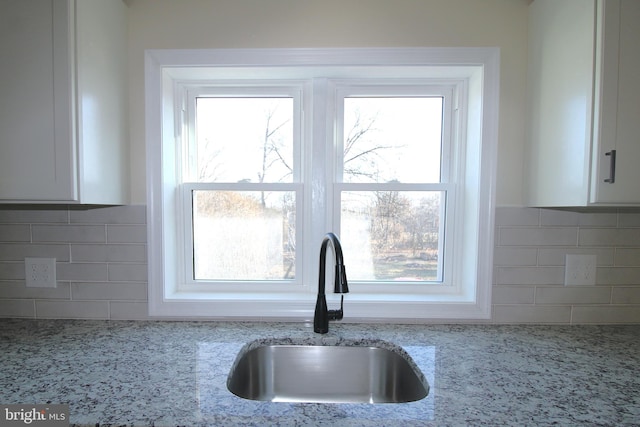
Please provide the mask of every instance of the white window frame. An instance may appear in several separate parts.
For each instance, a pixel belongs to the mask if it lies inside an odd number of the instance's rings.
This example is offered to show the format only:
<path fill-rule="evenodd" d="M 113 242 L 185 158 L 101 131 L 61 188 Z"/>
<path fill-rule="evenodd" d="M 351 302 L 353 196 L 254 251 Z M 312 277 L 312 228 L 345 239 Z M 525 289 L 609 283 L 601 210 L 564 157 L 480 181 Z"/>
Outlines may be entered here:
<path fill-rule="evenodd" d="M 458 166 L 463 169 L 459 184 L 465 190 L 455 192 L 458 199 L 454 235 L 449 237 L 458 248 L 453 267 L 456 276 L 443 292 L 388 292 L 352 292 L 345 296 L 345 321 L 371 321 L 377 319 L 418 322 L 434 320 L 485 319 L 490 318 L 495 198 L 495 176 L 497 149 L 499 80 L 499 48 L 386 48 L 382 49 L 260 49 L 216 50 L 150 50 L 145 53 L 148 251 L 149 267 L 149 315 L 153 317 L 189 318 L 294 319 L 310 321 L 313 317 L 317 284 L 317 252 L 305 252 L 302 292 L 292 289 L 279 292 L 202 292 L 179 290 L 180 274 L 177 230 L 184 222 L 179 209 L 181 196 L 176 180 L 179 171 L 173 153 L 181 121 L 176 119 L 176 89 L 179 81 L 205 79 L 214 71 L 218 77 L 252 79 L 261 68 L 278 68 L 285 80 L 300 78 L 299 72 L 309 67 L 350 68 L 367 67 L 367 75 L 373 78 L 388 77 L 384 70 L 394 66 L 398 79 L 429 78 L 458 83 L 458 88 L 464 91 L 465 104 L 456 106 L 463 113 L 456 118 L 463 125 L 455 130 L 465 147 Z M 335 150 L 326 142 L 335 137 L 330 126 L 323 128 L 315 126 L 311 138 L 313 164 L 306 165 L 311 174 L 307 179 L 304 191 L 304 209 L 334 212 L 331 194 L 319 194 L 313 180 L 321 179 L 312 170 L 331 165 Z M 326 231 L 332 231 L 333 216 L 328 213 L 318 224 L 303 218 L 304 242 L 319 242 Z M 324 114 L 333 100 L 330 96 L 313 96 L 311 104 L 304 106 L 305 114 Z M 330 83 L 327 79 L 313 79 L 311 90 Z M 333 295 L 328 295 L 329 305 L 337 301 Z"/>
<path fill-rule="evenodd" d="M 454 115 L 456 100 L 466 97 L 464 81 L 456 80 L 449 82 L 441 78 L 434 86 L 434 79 L 372 79 L 340 80 L 330 81 L 332 87 L 330 91 L 336 98 L 328 110 L 327 116 L 344 117 L 343 98 L 355 96 L 363 97 L 372 96 L 442 96 L 444 100 L 442 132 L 441 183 L 344 183 L 341 178 L 343 143 L 341 136 L 343 134 L 342 121 L 337 121 L 335 132 L 336 148 L 332 152 L 334 172 L 327 182 L 327 188 L 333 188 L 333 196 L 332 207 L 334 228 L 339 234 L 341 230 L 341 192 L 349 191 L 443 191 L 447 198 L 442 205 L 440 214 L 439 263 L 444 260 L 439 269 L 441 277 L 433 282 L 403 282 L 365 281 L 357 283 L 354 287 L 359 293 L 374 294 L 389 293 L 391 285 L 394 294 L 435 294 L 452 293 L 452 287 L 456 287 L 455 292 L 460 292 L 453 261 L 457 256 L 454 249 L 458 245 L 450 244 L 445 245 L 445 241 L 453 242 L 455 226 L 449 227 L 445 224 L 455 224 L 455 205 L 462 205 L 463 200 L 457 200 L 455 183 L 462 178 L 452 176 L 458 168 L 453 164 L 455 159 L 451 153 L 454 143 L 452 135 L 459 124 Z"/>
<path fill-rule="evenodd" d="M 294 105 L 294 115 L 302 115 L 303 94 L 306 84 L 299 81 L 262 80 L 233 81 L 223 85 L 209 84 L 203 87 L 201 82 L 194 84 L 177 82 L 176 93 L 183 95 L 176 100 L 176 105 L 187 104 L 182 106 L 187 114 L 179 120 L 185 125 L 179 137 L 182 141 L 180 145 L 178 164 L 192 163 L 184 167 L 185 171 L 193 173 L 195 169 L 195 110 L 197 98 L 202 96 L 223 97 L 292 97 Z M 192 208 L 192 191 L 199 190 L 252 191 L 288 191 L 296 193 L 296 242 L 303 241 L 303 229 L 302 225 L 304 193 L 301 162 L 304 157 L 302 139 L 302 117 L 294 117 L 293 154 L 294 162 L 293 181 L 286 183 L 212 183 L 196 182 L 197 179 L 184 173 L 178 190 L 180 195 L 182 219 L 177 230 L 177 240 L 180 247 L 193 248 L 193 216 L 189 214 Z M 295 270 L 296 276 L 295 280 L 272 280 L 265 282 L 235 280 L 231 283 L 220 280 L 198 281 L 193 278 L 194 255 L 192 250 L 185 249 L 178 254 L 180 261 L 178 265 L 179 277 L 177 292 L 229 292 L 247 294 L 270 292 L 289 292 L 293 286 L 300 287 L 303 283 L 302 279 L 303 263 L 302 257 L 296 256 Z"/>

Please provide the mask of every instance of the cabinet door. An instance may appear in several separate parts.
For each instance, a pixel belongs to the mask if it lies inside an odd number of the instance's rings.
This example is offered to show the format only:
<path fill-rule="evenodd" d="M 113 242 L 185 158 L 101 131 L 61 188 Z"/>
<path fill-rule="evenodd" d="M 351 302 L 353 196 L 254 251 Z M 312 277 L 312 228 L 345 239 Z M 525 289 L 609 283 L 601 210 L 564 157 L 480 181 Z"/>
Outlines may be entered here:
<path fill-rule="evenodd" d="M 605 3 L 604 20 L 602 70 L 602 93 L 600 117 L 598 159 L 597 172 L 593 186 L 595 191 L 591 200 L 597 203 L 640 204 L 640 83 L 638 71 L 640 67 L 640 0 L 609 0 Z M 613 149 L 616 153 L 615 164 L 615 176 L 611 175 L 613 163 L 610 154 Z M 613 177 L 615 182 L 605 182 Z"/>
<path fill-rule="evenodd" d="M 74 149 L 73 139 L 69 37 L 69 6 L 67 0 L 4 0 L 0 16 L 0 53 L 2 60 L 0 71 L 0 189 L 0 200 L 70 200 L 75 198 Z"/>
<path fill-rule="evenodd" d="M 101 204 L 113 204 L 126 203 L 128 190 L 127 133 L 128 104 L 127 83 L 127 63 L 126 59 L 127 45 L 127 6 L 120 0 L 82 0 L 76 2 L 75 15 L 77 114 L 76 118 L 78 130 L 77 141 L 79 149 L 78 172 L 79 181 L 78 194 L 82 203 Z"/>
<path fill-rule="evenodd" d="M 583 206 L 588 203 L 589 189 L 589 169 L 591 158 L 591 140 L 593 96 L 594 35 L 596 18 L 596 0 L 537 0 L 529 6 L 528 86 L 529 118 L 528 140 L 529 150 L 527 158 L 529 171 L 528 182 L 528 203 L 533 206 Z"/>

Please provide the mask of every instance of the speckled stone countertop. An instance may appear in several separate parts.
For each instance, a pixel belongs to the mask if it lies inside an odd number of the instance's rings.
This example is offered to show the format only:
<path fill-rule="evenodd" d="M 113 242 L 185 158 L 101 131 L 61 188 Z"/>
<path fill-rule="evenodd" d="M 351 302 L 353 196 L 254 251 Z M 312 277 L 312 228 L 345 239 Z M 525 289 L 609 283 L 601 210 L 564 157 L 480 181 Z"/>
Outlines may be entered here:
<path fill-rule="evenodd" d="M 430 385 L 430 394 L 420 401 L 400 404 L 341 404 L 256 402 L 239 398 L 226 389 L 227 376 L 239 350 L 250 341 L 264 338 L 303 339 L 315 336 L 311 325 L 300 323 L 183 322 L 142 322 L 35 320 L 0 319 L 0 403 L 69 404 L 72 425 L 165 426 L 300 426 L 315 425 L 338 426 L 472 426 L 477 425 L 540 426 L 622 426 L 640 425 L 640 326 L 501 326 L 479 325 L 390 325 L 331 323 L 326 339 L 380 339 L 398 345 L 410 355 Z"/>

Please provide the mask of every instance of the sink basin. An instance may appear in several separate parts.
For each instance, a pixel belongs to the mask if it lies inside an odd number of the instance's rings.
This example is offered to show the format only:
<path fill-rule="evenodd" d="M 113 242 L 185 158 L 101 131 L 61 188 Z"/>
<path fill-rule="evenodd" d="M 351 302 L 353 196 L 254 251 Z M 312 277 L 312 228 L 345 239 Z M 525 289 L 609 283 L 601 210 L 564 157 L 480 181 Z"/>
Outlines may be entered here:
<path fill-rule="evenodd" d="M 406 352 L 400 348 L 384 341 L 366 342 L 354 341 L 351 345 L 342 341 L 340 345 L 306 345 L 262 343 L 246 346 L 239 354 L 229 374 L 227 386 L 230 391 L 240 397 L 253 400 L 281 402 L 359 403 L 399 403 L 420 400 L 428 394 L 429 387 L 422 374 Z"/>

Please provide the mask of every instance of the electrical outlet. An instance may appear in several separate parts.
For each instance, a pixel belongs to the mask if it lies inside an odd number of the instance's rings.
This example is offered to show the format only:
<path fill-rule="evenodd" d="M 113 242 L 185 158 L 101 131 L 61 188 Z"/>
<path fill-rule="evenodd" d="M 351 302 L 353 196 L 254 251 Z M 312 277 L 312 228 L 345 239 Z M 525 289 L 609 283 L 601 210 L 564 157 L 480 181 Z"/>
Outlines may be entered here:
<path fill-rule="evenodd" d="M 57 286 L 56 275 L 56 258 L 25 258 L 25 271 L 26 287 L 47 287 L 54 288 Z"/>
<path fill-rule="evenodd" d="M 565 285 L 568 286 L 582 285 L 591 286 L 596 284 L 596 277 L 597 255 L 571 254 L 566 254 L 565 279 Z"/>

